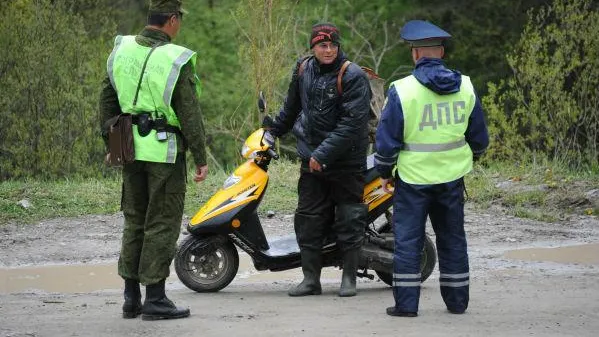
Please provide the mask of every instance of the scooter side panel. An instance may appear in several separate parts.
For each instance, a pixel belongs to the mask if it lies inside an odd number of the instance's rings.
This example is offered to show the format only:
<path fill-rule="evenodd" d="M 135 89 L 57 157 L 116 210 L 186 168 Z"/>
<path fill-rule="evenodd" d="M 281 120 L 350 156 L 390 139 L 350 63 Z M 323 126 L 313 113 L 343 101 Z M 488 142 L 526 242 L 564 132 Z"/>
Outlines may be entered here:
<path fill-rule="evenodd" d="M 366 185 L 364 189 L 363 202 L 368 205 L 368 211 L 370 212 L 392 198 L 392 195 L 384 192 L 381 184 L 381 179 L 375 179 Z"/>
<path fill-rule="evenodd" d="M 226 213 L 244 206 L 259 198 L 263 193 L 268 181 L 268 174 L 251 160 L 249 160 L 236 169 L 233 175 L 239 178 L 238 182 L 227 188 L 222 188 L 210 198 L 191 220 L 189 227 L 201 225 L 209 220 L 220 216 Z"/>
<path fill-rule="evenodd" d="M 245 208 L 245 205 L 241 205 L 224 213 L 217 215 L 206 220 L 199 224 L 194 225 L 188 224 L 187 228 L 190 233 L 195 235 L 210 234 L 226 234 L 230 233 L 235 229 L 232 226 L 232 220 L 236 218 L 241 211 Z"/>

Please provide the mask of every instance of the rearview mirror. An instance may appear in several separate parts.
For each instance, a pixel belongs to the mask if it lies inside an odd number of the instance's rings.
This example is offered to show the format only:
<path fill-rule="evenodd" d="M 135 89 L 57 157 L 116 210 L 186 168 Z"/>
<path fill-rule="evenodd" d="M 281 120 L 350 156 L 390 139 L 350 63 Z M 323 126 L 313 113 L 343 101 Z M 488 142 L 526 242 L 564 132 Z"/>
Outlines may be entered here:
<path fill-rule="evenodd" d="M 260 112 L 263 113 L 265 112 L 266 108 L 266 104 L 264 96 L 262 91 L 261 90 L 259 94 L 258 107 Z"/>

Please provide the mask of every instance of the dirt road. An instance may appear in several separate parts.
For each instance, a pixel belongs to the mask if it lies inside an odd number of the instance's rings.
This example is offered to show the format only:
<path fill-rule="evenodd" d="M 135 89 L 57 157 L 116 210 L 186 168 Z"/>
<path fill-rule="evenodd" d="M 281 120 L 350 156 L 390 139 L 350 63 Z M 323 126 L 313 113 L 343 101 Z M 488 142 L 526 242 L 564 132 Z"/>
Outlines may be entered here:
<path fill-rule="evenodd" d="M 0 228 L 0 337 L 17 336 L 334 336 L 528 336 L 595 336 L 599 330 L 599 220 L 593 217 L 572 217 L 555 225 L 469 210 L 466 220 L 470 251 L 471 279 L 471 302 L 467 314 L 458 316 L 446 313 L 439 293 L 437 270 L 423 285 L 419 317 L 410 319 L 385 316 L 384 309 L 393 303 L 390 287 L 377 280 L 359 280 L 359 296 L 352 298 L 340 298 L 336 296 L 340 271 L 328 268 L 323 275 L 324 295 L 305 298 L 291 298 L 286 295 L 287 288 L 301 279 L 299 270 L 275 273 L 254 271 L 246 254 L 241 255 L 242 263 L 237 277 L 230 286 L 216 294 L 199 294 L 186 289 L 173 274 L 168 280 L 169 296 L 179 304 L 191 307 L 192 317 L 181 320 L 152 322 L 120 319 L 121 294 L 114 264 L 118 256 L 121 216 L 93 216 L 75 219 L 59 219 L 26 226 L 11 225 Z M 269 237 L 287 234 L 292 229 L 290 216 L 278 216 L 265 222 L 265 231 Z"/>

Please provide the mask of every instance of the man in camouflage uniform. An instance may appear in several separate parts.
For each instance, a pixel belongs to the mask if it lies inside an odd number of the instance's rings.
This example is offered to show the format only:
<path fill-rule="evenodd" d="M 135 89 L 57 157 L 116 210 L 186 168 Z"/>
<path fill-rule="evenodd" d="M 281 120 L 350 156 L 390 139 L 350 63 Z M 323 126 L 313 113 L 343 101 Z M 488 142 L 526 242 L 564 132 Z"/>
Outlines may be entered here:
<path fill-rule="evenodd" d="M 171 43 L 180 28 L 184 11 L 181 7 L 181 0 L 152 0 L 149 9 L 147 26 L 136 36 L 117 36 L 114 48 L 107 62 L 108 75 L 104 80 L 100 100 L 100 111 L 102 126 L 111 118 L 123 112 L 132 114 L 135 149 L 135 161 L 123 166 L 122 210 L 125 218 L 118 272 L 125 281 L 123 318 L 133 318 L 141 314 L 144 320 L 179 318 L 190 316 L 190 309 L 177 307 L 165 296 L 165 279 L 170 275 L 169 267 L 174 256 L 182 219 L 186 187 L 186 148 L 192 152 L 196 166 L 194 181 L 201 182 L 206 178 L 207 173 L 204 126 L 198 101 L 199 85 L 195 69 L 195 52 Z M 146 286 L 146 296 L 142 307 L 140 283 Z M 144 127 L 140 121 L 143 117 L 152 121 Z M 157 127 L 159 119 L 167 124 L 162 130 Z M 106 128 L 102 133 L 106 141 Z"/>

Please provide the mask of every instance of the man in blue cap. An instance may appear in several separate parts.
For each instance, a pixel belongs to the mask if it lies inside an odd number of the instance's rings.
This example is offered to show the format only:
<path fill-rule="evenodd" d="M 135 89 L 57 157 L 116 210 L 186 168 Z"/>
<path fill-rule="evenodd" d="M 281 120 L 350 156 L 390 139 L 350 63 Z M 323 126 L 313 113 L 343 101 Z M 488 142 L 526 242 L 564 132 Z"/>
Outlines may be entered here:
<path fill-rule="evenodd" d="M 435 233 L 439 261 L 441 294 L 449 312 L 456 314 L 464 313 L 467 308 L 469 299 L 469 269 L 466 238 L 464 228 L 464 175 L 471 171 L 473 163 L 487 148 L 489 140 L 482 107 L 469 78 L 456 71 L 446 68 L 442 59 L 444 52 L 443 42 L 451 37 L 449 33 L 426 21 L 414 20 L 405 24 L 401 31 L 401 37 L 409 43 L 415 67 L 411 75 L 393 82 L 389 88 L 376 135 L 376 165 L 382 176 L 384 190 L 388 193 L 394 193 L 394 213 L 393 217 L 395 240 L 393 292 L 396 305 L 387 309 L 387 314 L 392 316 L 415 317 L 418 311 L 421 279 L 420 263 L 425 235 L 426 216 L 429 216 Z"/>

